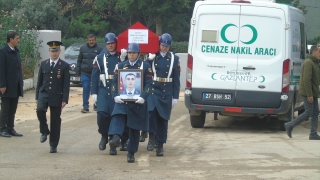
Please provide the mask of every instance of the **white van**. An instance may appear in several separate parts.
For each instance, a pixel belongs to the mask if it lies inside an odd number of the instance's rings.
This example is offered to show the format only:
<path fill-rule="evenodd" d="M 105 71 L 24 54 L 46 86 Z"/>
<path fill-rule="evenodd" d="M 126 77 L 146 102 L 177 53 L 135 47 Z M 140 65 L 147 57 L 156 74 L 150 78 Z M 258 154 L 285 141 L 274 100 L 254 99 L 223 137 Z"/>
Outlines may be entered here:
<path fill-rule="evenodd" d="M 303 102 L 298 93 L 299 87 L 300 71 L 306 55 L 305 20 L 303 13 L 299 9 L 283 4 L 278 4 L 273 0 L 208 0 L 206 1 L 197 1 L 194 8 L 191 23 L 188 51 L 187 76 L 185 94 L 185 105 L 189 109 L 191 126 L 195 128 L 200 128 L 204 126 L 206 113 L 215 113 L 215 119 L 218 114 L 230 116 L 254 116 L 265 117 L 276 116 L 282 121 L 281 126 L 283 131 L 283 123 L 292 119 L 295 111 L 303 112 Z"/>

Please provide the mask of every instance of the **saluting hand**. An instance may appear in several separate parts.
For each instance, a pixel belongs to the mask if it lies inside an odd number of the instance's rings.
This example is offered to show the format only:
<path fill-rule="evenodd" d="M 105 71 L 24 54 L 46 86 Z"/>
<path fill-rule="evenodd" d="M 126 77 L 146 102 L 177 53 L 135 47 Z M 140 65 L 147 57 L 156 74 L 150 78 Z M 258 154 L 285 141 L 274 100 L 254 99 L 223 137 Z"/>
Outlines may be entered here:
<path fill-rule="evenodd" d="M 65 107 L 66 103 L 64 102 L 62 102 L 62 106 L 61 109 L 63 109 Z"/>
<path fill-rule="evenodd" d="M 6 91 L 6 87 L 2 88 L 0 88 L 0 91 L 3 95 Z"/>

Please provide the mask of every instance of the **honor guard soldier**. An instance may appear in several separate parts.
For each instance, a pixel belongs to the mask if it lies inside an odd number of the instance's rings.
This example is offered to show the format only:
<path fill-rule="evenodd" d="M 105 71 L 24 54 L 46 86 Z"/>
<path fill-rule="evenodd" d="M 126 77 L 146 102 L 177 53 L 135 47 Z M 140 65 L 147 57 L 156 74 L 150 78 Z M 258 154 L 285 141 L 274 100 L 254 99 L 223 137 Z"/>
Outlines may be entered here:
<path fill-rule="evenodd" d="M 99 150 L 105 150 L 108 142 L 108 133 L 111 119 L 111 115 L 115 104 L 113 97 L 112 99 L 111 91 L 112 83 L 114 75 L 114 70 L 116 65 L 121 62 L 120 57 L 116 52 L 117 40 L 117 36 L 113 33 L 107 33 L 105 36 L 105 42 L 107 51 L 98 55 L 94 60 L 93 65 L 93 69 L 91 77 L 91 83 L 92 81 L 91 90 L 92 98 L 95 103 L 97 103 L 97 116 L 98 132 L 102 135 L 101 140 L 99 144 Z"/>
<path fill-rule="evenodd" d="M 160 37 L 160 51 L 153 60 L 148 60 L 152 67 L 153 79 L 151 93 L 148 99 L 149 123 L 149 139 L 147 147 L 147 150 L 153 151 L 156 143 L 156 156 L 163 156 L 163 144 L 167 142 L 168 121 L 170 118 L 172 108 L 177 104 L 179 96 L 180 82 L 180 68 L 179 57 L 168 51 L 172 42 L 172 38 L 170 34 L 166 33 Z M 172 104 L 172 106 L 168 106 L 168 104 Z"/>
<path fill-rule="evenodd" d="M 37 116 L 40 123 L 40 133 L 42 134 L 40 138 L 40 142 L 42 143 L 46 141 L 49 134 L 50 134 L 49 142 L 50 144 L 50 153 L 56 153 L 60 137 L 61 123 L 61 118 L 60 118 L 62 110 L 68 102 L 70 86 L 70 77 L 69 64 L 59 58 L 61 42 L 57 41 L 51 41 L 46 44 L 49 45 L 49 49 L 50 59 L 41 62 L 38 75 L 38 80 L 36 90 Z M 46 113 L 49 105 L 50 109 L 50 131 L 47 123 Z"/>
<path fill-rule="evenodd" d="M 112 114 L 112 118 L 109 131 L 109 135 L 113 135 L 113 136 L 109 143 L 110 147 L 116 148 L 115 147 L 119 146 L 120 142 L 119 136 L 121 135 L 126 125 L 128 126 L 129 130 L 129 140 L 127 148 L 128 153 L 127 156 L 127 161 L 131 163 L 135 161 L 134 153 L 138 152 L 140 130 L 144 131 L 148 131 L 149 128 L 147 103 L 146 101 L 149 94 L 151 88 L 152 76 L 152 71 L 150 65 L 146 63 L 139 59 L 140 49 L 139 44 L 135 43 L 130 43 L 127 50 L 128 54 L 128 60 L 119 64 L 116 68 L 115 73 L 112 89 L 112 94 L 116 103 Z M 119 69 L 142 69 L 143 71 L 141 77 L 143 85 L 143 90 L 140 95 L 136 100 L 128 102 L 129 101 L 124 102 L 120 97 L 119 93 L 120 89 L 118 89 L 118 79 Z"/>

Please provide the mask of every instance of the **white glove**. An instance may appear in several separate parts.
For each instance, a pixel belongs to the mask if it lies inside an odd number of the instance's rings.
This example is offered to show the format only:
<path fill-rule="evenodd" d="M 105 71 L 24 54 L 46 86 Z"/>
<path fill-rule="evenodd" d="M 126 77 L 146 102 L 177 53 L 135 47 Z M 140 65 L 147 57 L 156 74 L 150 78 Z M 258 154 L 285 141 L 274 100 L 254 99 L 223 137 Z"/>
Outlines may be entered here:
<path fill-rule="evenodd" d="M 179 99 L 172 99 L 172 109 L 176 104 L 177 106 L 178 100 Z"/>
<path fill-rule="evenodd" d="M 100 79 L 102 82 L 104 86 L 105 88 L 106 86 L 106 81 L 105 83 L 106 79 L 106 75 L 104 74 L 100 74 Z"/>
<path fill-rule="evenodd" d="M 92 99 L 95 104 L 97 101 L 97 94 L 92 94 Z"/>
<path fill-rule="evenodd" d="M 126 56 L 127 56 L 127 50 L 125 49 L 121 49 L 121 53 L 120 57 L 121 61 L 124 61 Z"/>
<path fill-rule="evenodd" d="M 135 103 L 142 104 L 144 104 L 145 101 L 142 97 L 138 97 L 137 101 L 135 101 Z"/>
<path fill-rule="evenodd" d="M 121 96 L 118 96 L 114 97 L 115 104 L 116 103 L 120 103 L 118 104 L 124 103 L 120 97 Z"/>
<path fill-rule="evenodd" d="M 156 55 L 155 54 L 149 53 L 148 59 L 151 60 L 153 60 L 154 59 Z"/>

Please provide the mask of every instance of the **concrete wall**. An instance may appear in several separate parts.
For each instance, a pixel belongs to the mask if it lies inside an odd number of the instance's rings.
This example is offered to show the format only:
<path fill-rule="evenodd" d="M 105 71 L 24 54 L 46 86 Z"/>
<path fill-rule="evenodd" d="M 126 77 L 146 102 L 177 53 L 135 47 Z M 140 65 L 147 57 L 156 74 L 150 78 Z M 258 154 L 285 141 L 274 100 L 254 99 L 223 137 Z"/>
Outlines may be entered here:
<path fill-rule="evenodd" d="M 179 57 L 181 70 L 180 75 L 180 91 L 184 91 L 185 90 L 186 82 L 186 76 L 187 64 L 187 60 L 188 54 L 186 53 L 177 53 L 175 54 Z"/>

